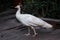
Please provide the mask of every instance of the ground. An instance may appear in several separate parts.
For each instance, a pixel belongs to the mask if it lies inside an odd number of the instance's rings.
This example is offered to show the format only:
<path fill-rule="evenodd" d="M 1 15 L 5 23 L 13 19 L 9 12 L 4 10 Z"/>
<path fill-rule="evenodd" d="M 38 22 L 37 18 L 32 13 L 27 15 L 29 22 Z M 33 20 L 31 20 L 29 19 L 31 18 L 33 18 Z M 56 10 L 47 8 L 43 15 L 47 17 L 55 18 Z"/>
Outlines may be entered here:
<path fill-rule="evenodd" d="M 10 15 L 9 16 L 5 16 L 0 18 L 0 40 L 60 40 L 60 29 L 57 29 L 51 32 L 41 31 L 40 29 L 39 30 L 36 30 L 38 34 L 36 37 L 32 37 L 32 35 L 31 36 L 26 36 L 24 34 L 27 33 L 27 29 L 22 29 L 23 25 L 21 25 L 22 24 L 17 22 L 16 18 L 10 18 L 10 17 L 13 17 L 13 15 L 15 15 L 15 14 L 12 14 L 11 12 L 9 12 Z M 7 12 L 9 11 L 6 12 L 4 12 L 8 14 Z M 19 27 L 20 27 L 20 30 Z M 6 19 L 6 18 L 8 18 Z M 12 11 L 13 12 L 13 11 Z M 11 14 L 10 13 L 11 13 Z M 2 14 L 3 15 L 3 14 Z M 10 19 L 9 18 L 10 18 Z M 25 27 L 26 27 L 26 26 Z"/>
<path fill-rule="evenodd" d="M 49 33 L 43 33 L 39 32 L 39 34 L 35 37 L 29 36 L 25 36 L 24 33 L 26 33 L 26 30 L 22 31 L 13 29 L 14 30 L 8 30 L 1 32 L 1 40 L 60 40 L 60 29 L 53 31 L 55 32 Z"/>

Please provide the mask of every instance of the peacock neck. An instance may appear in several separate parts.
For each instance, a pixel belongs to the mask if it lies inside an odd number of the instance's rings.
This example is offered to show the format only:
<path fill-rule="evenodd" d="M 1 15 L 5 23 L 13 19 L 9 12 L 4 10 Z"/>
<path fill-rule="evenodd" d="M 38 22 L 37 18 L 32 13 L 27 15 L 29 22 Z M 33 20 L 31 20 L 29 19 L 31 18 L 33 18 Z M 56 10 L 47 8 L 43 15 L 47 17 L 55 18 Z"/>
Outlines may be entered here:
<path fill-rule="evenodd" d="M 16 15 L 21 15 L 21 11 L 20 13 L 21 9 L 19 8 L 16 13 Z"/>

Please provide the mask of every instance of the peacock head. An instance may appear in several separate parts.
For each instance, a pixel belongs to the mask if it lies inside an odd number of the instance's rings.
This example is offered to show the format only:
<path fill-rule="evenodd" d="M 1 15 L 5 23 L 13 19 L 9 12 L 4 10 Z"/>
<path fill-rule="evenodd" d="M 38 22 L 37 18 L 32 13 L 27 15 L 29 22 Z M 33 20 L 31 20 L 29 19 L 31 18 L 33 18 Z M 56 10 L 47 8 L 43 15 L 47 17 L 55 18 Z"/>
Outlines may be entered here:
<path fill-rule="evenodd" d="M 22 8 L 20 7 L 22 6 L 20 2 L 15 8 Z"/>

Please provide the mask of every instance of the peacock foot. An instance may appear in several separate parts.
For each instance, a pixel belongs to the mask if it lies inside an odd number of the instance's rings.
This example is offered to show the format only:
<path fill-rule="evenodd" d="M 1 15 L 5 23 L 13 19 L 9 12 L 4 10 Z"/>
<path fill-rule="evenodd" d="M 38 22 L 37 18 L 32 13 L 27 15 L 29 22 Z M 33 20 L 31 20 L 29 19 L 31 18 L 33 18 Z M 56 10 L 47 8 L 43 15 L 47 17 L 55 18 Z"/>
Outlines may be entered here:
<path fill-rule="evenodd" d="M 36 32 L 33 36 L 33 37 L 37 36 L 37 34 Z"/>
<path fill-rule="evenodd" d="M 25 34 L 23 35 L 29 36 L 31 34 L 29 33 Z"/>

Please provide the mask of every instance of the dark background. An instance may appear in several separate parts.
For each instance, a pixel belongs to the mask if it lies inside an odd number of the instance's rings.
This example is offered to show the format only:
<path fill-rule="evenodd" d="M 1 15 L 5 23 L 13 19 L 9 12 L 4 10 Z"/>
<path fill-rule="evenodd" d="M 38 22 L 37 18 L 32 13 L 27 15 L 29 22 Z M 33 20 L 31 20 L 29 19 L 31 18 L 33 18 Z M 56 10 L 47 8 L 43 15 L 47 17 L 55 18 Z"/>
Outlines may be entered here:
<path fill-rule="evenodd" d="M 22 13 L 28 13 L 34 15 L 38 17 L 44 17 L 49 18 L 60 19 L 60 0 L 32 0 L 34 1 L 30 0 L 22 0 L 22 6 L 23 4 L 22 9 Z M 0 12 L 2 12 L 11 8 L 11 6 L 13 6 L 18 5 L 13 3 L 19 3 L 19 0 L 0 0 Z M 43 11 L 42 12 L 42 10 L 43 10 Z"/>

